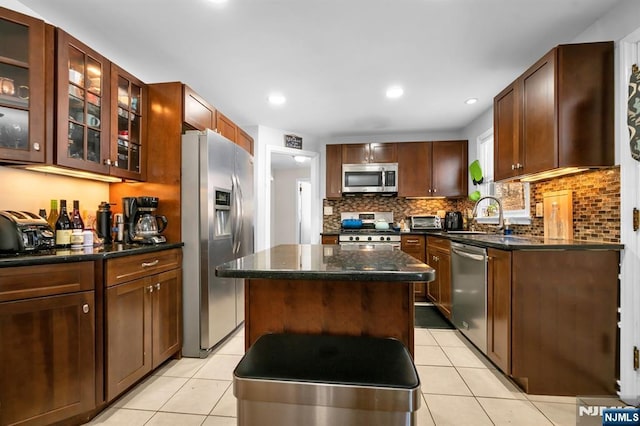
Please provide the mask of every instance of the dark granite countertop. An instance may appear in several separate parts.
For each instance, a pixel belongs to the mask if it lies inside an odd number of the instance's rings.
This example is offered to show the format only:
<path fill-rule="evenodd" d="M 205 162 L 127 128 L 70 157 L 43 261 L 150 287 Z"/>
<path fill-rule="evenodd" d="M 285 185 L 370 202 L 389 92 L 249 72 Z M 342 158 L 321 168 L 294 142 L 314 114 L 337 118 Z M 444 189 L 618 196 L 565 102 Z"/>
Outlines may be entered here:
<path fill-rule="evenodd" d="M 435 279 L 435 272 L 433 268 L 398 250 L 366 250 L 350 249 L 336 245 L 297 245 L 281 245 L 225 263 L 216 268 L 216 275 L 223 277 L 250 278 L 262 279 L 319 280 L 426 282 Z"/>
<path fill-rule="evenodd" d="M 182 247 L 183 243 L 172 243 L 168 242 L 154 245 L 132 244 L 120 244 L 116 243 L 97 247 L 87 247 L 79 250 L 63 249 L 48 250 L 35 253 L 5 254 L 7 253 L 0 254 L 0 268 L 12 266 L 27 266 L 41 264 L 47 264 L 105 259 L 160 251 Z"/>
<path fill-rule="evenodd" d="M 519 235 L 507 235 L 491 233 L 476 233 L 436 231 L 417 231 L 417 230 L 402 234 L 434 236 L 448 239 L 452 241 L 472 245 L 483 247 L 488 247 L 506 250 L 623 250 L 624 244 L 607 242 L 575 240 L 562 240 L 546 239 L 542 237 Z"/>

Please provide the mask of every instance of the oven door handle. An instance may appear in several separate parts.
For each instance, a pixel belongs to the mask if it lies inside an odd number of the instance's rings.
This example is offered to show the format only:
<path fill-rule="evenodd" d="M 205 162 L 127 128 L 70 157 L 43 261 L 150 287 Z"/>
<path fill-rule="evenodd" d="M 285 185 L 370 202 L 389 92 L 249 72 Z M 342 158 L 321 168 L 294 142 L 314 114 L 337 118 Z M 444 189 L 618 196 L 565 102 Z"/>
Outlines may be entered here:
<path fill-rule="evenodd" d="M 487 257 L 483 255 L 472 254 L 452 247 L 451 250 L 458 255 L 476 261 L 486 261 Z"/>

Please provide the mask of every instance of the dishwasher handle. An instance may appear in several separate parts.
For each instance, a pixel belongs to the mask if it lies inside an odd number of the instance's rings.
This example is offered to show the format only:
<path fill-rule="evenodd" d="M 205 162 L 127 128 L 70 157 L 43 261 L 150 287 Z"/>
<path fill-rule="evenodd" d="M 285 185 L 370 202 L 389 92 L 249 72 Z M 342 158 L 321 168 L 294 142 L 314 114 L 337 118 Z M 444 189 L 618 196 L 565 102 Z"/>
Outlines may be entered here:
<path fill-rule="evenodd" d="M 466 258 L 477 261 L 487 261 L 487 256 L 483 255 L 474 254 L 463 251 L 453 247 L 452 246 L 451 250 L 458 255 L 459 255 Z"/>

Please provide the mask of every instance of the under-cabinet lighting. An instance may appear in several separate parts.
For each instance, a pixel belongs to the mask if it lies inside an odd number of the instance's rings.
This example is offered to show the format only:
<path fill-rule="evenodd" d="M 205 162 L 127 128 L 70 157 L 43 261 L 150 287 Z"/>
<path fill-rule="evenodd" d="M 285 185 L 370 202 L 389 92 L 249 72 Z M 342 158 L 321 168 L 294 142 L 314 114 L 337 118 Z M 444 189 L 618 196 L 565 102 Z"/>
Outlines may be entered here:
<path fill-rule="evenodd" d="M 589 168 L 571 167 L 566 168 L 561 168 L 543 172 L 533 174 L 521 177 L 519 180 L 522 182 L 533 182 L 541 180 L 553 178 L 577 173 L 589 170 Z"/>
<path fill-rule="evenodd" d="M 104 182 L 111 183 L 117 183 L 122 182 L 122 179 L 117 177 L 105 176 L 89 172 L 67 169 L 59 167 L 53 166 L 28 166 L 24 167 L 20 167 L 27 170 L 45 173 L 60 175 L 70 177 L 79 178 Z"/>

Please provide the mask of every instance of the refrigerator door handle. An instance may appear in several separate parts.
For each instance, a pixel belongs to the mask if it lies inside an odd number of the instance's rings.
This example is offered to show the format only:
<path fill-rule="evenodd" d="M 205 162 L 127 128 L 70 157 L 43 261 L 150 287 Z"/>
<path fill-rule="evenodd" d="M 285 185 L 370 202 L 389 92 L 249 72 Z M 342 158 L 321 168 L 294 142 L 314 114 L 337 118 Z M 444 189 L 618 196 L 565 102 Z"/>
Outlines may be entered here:
<path fill-rule="evenodd" d="M 237 194 L 237 198 L 239 209 L 239 214 L 237 226 L 237 230 L 236 243 L 237 241 L 236 253 L 239 253 L 242 242 L 242 236 L 244 220 L 244 212 L 243 197 L 242 188 L 239 180 L 236 174 L 237 190 L 238 188 Z"/>
<path fill-rule="evenodd" d="M 242 220 L 241 203 L 240 199 L 241 195 L 239 181 L 234 173 L 231 178 L 232 178 L 233 213 L 232 218 L 232 253 L 237 254 L 239 250 L 240 241 L 239 240 L 241 228 Z"/>

